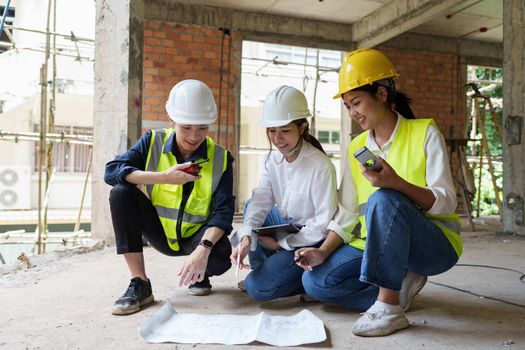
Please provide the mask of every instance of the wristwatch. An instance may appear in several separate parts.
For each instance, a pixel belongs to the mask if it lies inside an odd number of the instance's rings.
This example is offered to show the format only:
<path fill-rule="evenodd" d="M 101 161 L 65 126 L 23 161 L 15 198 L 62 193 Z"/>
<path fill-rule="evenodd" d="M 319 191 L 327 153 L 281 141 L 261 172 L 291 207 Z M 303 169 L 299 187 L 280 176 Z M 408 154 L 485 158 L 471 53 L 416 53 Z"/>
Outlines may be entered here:
<path fill-rule="evenodd" d="M 199 243 L 198 245 L 200 245 L 210 250 L 214 247 L 214 243 L 206 239 L 202 239 Z"/>

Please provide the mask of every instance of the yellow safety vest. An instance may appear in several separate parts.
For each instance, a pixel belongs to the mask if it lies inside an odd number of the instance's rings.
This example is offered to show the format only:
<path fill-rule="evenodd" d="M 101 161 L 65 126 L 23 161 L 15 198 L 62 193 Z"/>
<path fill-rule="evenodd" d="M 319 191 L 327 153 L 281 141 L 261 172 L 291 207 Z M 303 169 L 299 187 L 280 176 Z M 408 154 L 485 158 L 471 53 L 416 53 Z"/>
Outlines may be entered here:
<path fill-rule="evenodd" d="M 386 160 L 400 177 L 417 186 L 426 187 L 426 156 L 424 150 L 424 145 L 429 125 L 436 125 L 433 119 L 402 119 Z M 369 196 L 379 188 L 372 186 L 368 180 L 363 176 L 359 163 L 353 156 L 356 151 L 365 145 L 370 131 L 366 131 L 355 138 L 349 145 L 348 154 L 351 172 L 356 186 L 359 208 L 359 219 L 361 226 L 360 232 L 352 238 L 349 244 L 358 249 L 364 250 L 367 233 L 365 221 L 366 206 Z M 448 239 L 459 257 L 462 252 L 462 240 L 459 235 L 460 229 L 460 220 L 454 211 L 448 215 L 436 215 L 424 214 L 427 218 L 441 229 Z"/>
<path fill-rule="evenodd" d="M 153 205 L 156 209 L 163 227 L 170 248 L 175 251 L 179 250 L 177 230 L 178 221 L 181 220 L 179 236 L 185 238 L 192 236 L 204 225 L 208 223 L 211 213 L 212 199 L 227 165 L 227 152 L 210 138 L 206 136 L 207 154 L 209 161 L 201 164 L 200 179 L 194 181 L 194 187 L 187 201 L 183 211 L 179 211 L 183 196 L 183 186 L 172 184 L 155 184 L 146 186 L 149 195 Z M 175 130 L 171 128 L 167 129 L 152 130 L 152 134 L 145 169 L 149 171 L 160 172 L 178 164 L 176 158 L 170 150 L 165 147 L 168 140 Z"/>

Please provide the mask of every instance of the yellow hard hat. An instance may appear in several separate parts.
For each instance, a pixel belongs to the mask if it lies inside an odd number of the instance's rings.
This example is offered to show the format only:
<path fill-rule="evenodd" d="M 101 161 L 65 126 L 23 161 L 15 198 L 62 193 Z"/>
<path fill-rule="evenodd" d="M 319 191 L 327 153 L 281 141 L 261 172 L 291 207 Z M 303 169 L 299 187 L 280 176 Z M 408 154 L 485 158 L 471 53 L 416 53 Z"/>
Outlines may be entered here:
<path fill-rule="evenodd" d="M 395 78 L 400 76 L 391 62 L 382 52 L 372 49 L 358 49 L 347 54 L 341 67 L 339 73 L 339 92 L 332 98 L 336 99 L 346 92 L 382 79 Z"/>

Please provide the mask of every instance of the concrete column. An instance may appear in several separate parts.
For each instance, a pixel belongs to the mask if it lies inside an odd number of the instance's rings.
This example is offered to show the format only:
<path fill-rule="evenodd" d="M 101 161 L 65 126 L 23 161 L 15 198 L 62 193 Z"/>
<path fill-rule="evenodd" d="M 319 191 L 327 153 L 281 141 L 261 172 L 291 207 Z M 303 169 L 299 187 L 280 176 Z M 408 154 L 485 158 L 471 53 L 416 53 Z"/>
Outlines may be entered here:
<path fill-rule="evenodd" d="M 503 67 L 503 93 L 504 105 L 503 109 L 504 127 L 503 152 L 503 190 L 504 194 L 503 217 L 503 231 L 521 234 L 525 234 L 525 223 L 523 202 L 525 195 L 525 173 L 524 169 L 525 153 L 525 140 L 523 136 L 523 120 L 525 108 L 524 90 L 525 72 L 525 5 L 522 0 L 504 0 L 503 19 L 504 56 Z"/>
<path fill-rule="evenodd" d="M 109 209 L 108 196 L 110 187 L 103 182 L 104 164 L 126 150 L 131 144 L 137 140 L 141 132 L 143 56 L 143 17 L 144 5 L 143 0 L 97 0 L 96 5 L 96 36 L 95 59 L 94 126 L 94 143 L 92 195 L 92 233 L 94 238 L 105 240 L 110 243 L 114 242 L 113 229 Z"/>

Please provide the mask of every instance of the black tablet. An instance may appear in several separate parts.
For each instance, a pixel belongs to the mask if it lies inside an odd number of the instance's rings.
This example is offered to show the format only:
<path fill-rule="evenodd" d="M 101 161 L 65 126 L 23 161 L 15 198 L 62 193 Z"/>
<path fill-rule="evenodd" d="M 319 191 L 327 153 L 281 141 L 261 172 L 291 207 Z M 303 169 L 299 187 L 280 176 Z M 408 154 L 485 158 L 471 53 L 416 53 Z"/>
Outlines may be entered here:
<path fill-rule="evenodd" d="M 281 236 L 289 234 L 294 234 L 300 231 L 302 227 L 301 225 L 298 225 L 290 223 L 288 224 L 284 224 L 257 228 L 252 230 L 255 233 L 260 235 L 276 237 L 274 236 Z"/>

